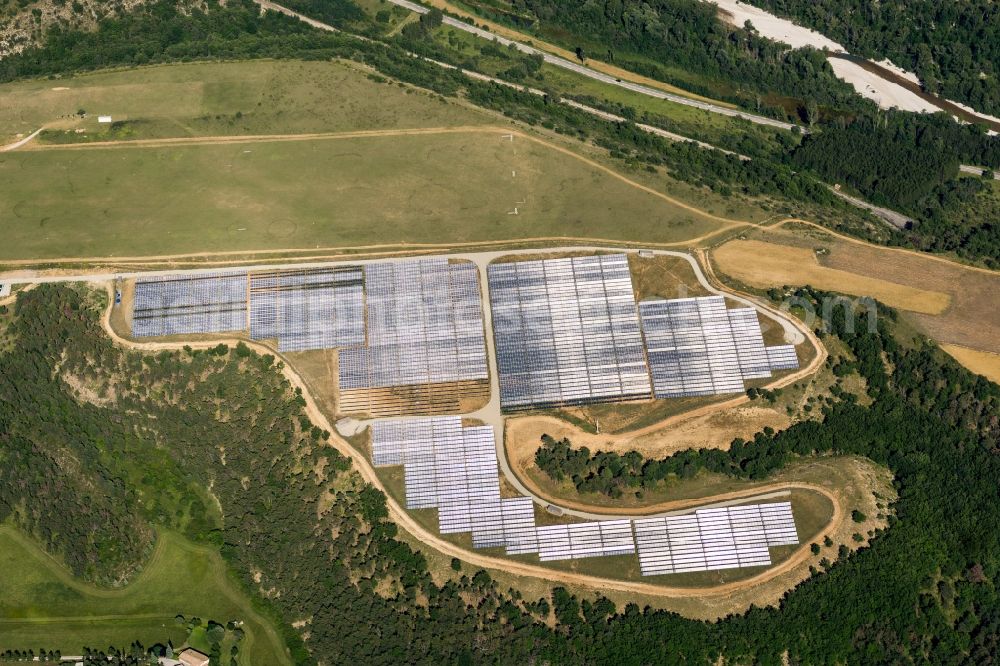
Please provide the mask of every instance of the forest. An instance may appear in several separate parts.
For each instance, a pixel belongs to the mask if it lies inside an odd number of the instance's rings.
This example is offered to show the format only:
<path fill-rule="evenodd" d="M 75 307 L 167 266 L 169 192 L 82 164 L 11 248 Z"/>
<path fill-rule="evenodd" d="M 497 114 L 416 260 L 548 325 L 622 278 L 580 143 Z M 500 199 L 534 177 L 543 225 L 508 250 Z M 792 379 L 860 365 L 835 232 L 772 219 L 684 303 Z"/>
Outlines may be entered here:
<path fill-rule="evenodd" d="M 984 113 L 1000 116 L 1000 7 L 991 0 L 885 0 L 875 3 L 858 0 L 826 0 L 822 2 L 807 0 L 754 0 L 754 4 L 813 28 L 836 40 L 854 53 L 877 61 L 888 58 L 897 65 L 914 72 L 928 91 L 967 104 Z"/>
<path fill-rule="evenodd" d="M 734 102 L 758 112 L 784 117 L 789 113 L 780 100 L 787 97 L 810 100 L 819 107 L 859 108 L 857 97 L 850 86 L 836 77 L 822 52 L 811 49 L 791 50 L 743 28 L 728 25 L 718 20 L 716 6 L 696 0 L 515 0 L 510 5 L 521 14 L 531 17 L 534 31 L 571 49 L 579 47 L 583 55 L 611 61 L 626 68 L 709 96 Z M 483 15 L 510 21 L 509 16 L 480 5 Z M 684 71 L 684 77 L 673 72 Z"/>

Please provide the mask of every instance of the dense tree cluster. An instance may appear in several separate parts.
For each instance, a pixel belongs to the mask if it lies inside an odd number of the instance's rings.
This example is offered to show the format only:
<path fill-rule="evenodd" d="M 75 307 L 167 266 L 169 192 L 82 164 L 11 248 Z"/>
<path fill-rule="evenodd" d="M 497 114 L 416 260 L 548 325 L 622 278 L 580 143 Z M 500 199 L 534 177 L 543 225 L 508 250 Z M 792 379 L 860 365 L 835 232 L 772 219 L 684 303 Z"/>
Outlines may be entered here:
<path fill-rule="evenodd" d="M 586 447 L 574 449 L 568 439 L 556 440 L 547 435 L 542 435 L 540 448 L 536 451 L 535 461 L 539 468 L 554 480 L 570 479 L 578 492 L 603 494 L 613 498 L 621 498 L 626 492 L 641 495 L 644 491 L 653 490 L 674 479 L 690 479 L 703 470 L 739 478 L 762 479 L 785 464 L 787 456 L 774 454 L 765 446 L 758 446 L 774 433 L 769 427 L 765 432 L 759 433 L 755 441 L 734 440 L 728 450 L 712 449 L 689 449 L 659 460 L 648 460 L 635 451 L 624 453 L 598 451 L 593 453 Z"/>
<path fill-rule="evenodd" d="M 796 108 L 786 109 L 779 103 L 779 99 L 789 96 L 828 106 L 849 106 L 855 103 L 853 89 L 835 76 L 823 53 L 812 49 L 792 49 L 763 38 L 753 32 L 720 22 L 715 5 L 694 0 L 514 0 L 511 4 L 520 15 L 533 17 L 534 27 L 541 35 L 580 49 L 579 53 L 613 61 L 630 69 L 695 91 L 736 102 L 762 112 L 780 116 L 799 113 Z M 508 21 L 511 15 L 481 7 L 483 13 Z M 696 75 L 679 78 L 670 71 L 682 70 Z"/>
<path fill-rule="evenodd" d="M 848 184 L 877 203 L 894 205 L 908 212 L 920 213 L 923 201 L 942 183 L 953 180 L 960 163 L 977 164 L 1000 168 L 1000 137 L 989 136 L 977 127 L 958 124 L 945 114 L 921 116 L 898 111 L 873 115 L 863 115 L 849 125 L 834 125 L 807 136 L 793 155 L 794 167 L 810 169 L 829 181 Z"/>
<path fill-rule="evenodd" d="M 944 114 L 921 116 L 898 111 L 863 117 L 848 125 L 833 125 L 808 135 L 791 155 L 790 162 L 793 167 L 814 173 L 827 182 L 842 184 L 862 194 L 867 200 L 912 215 L 919 223 L 906 234 L 917 247 L 937 251 L 951 251 L 966 257 L 983 259 L 991 266 L 1000 265 L 1000 228 L 986 216 L 969 220 L 963 219 L 964 208 L 989 186 L 982 178 L 957 178 L 959 164 L 978 164 L 1000 168 L 1000 137 L 990 136 L 977 127 L 958 124 Z"/>
<path fill-rule="evenodd" d="M 55 376 L 61 339 L 76 337 L 93 325 L 94 314 L 78 300 L 64 305 L 50 323 L 31 317 L 16 317 L 3 334 L 16 339 L 22 353 L 0 355 L 0 462 L 0 520 L 9 519 L 41 542 L 46 549 L 59 555 L 78 577 L 113 586 L 127 582 L 153 544 L 153 531 L 140 519 L 136 493 L 115 476 L 105 455 L 105 443 L 115 439 L 120 446 L 131 434 L 96 409 L 76 405 L 62 389 L 61 380 Z M 49 356 L 48 363 L 37 363 L 38 358 Z M 102 363 L 102 356 L 94 356 L 95 362 Z"/>
<path fill-rule="evenodd" d="M 915 72 L 929 91 L 966 103 L 983 112 L 1000 115 L 1000 6 L 991 0 L 882 0 L 876 3 L 859 0 L 754 0 L 756 4 L 813 28 L 843 44 L 854 53 L 878 60 L 888 58 L 898 65 Z"/>

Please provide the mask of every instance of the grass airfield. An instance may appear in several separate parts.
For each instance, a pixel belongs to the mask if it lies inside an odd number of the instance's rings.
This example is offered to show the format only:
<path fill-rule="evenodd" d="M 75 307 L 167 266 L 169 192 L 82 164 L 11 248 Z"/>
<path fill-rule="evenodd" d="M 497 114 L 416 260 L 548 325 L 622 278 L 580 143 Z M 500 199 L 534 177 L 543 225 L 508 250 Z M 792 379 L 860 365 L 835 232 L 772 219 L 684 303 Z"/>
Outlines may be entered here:
<path fill-rule="evenodd" d="M 156 255 L 411 243 L 442 243 L 564 236 L 679 244 L 729 226 L 728 218 L 763 218 L 759 209 L 672 182 L 662 175 L 636 171 L 623 177 L 602 166 L 608 159 L 569 139 L 504 140 L 504 119 L 422 91 L 390 83 L 344 63 L 265 62 L 259 63 L 214 63 L 162 66 L 0 86 L 0 95 L 14 102 L 0 109 L 0 136 L 12 137 L 48 127 L 34 143 L 0 156 L 0 177 L 5 185 L 0 214 L 8 223 L 0 260 Z M 116 122 L 110 126 L 97 124 L 96 114 L 110 113 Z M 332 137 L 345 132 L 378 132 L 378 136 Z"/>
<path fill-rule="evenodd" d="M 150 255 L 384 244 L 483 241 L 545 236 L 571 236 L 677 242 L 722 228 L 718 222 L 679 208 L 565 154 L 523 139 L 504 140 L 501 129 L 477 129 L 458 133 L 173 146 L 66 149 L 15 152 L 0 157 L 0 176 L 8 196 L 0 205 L 0 217 L 12 221 L 0 259 Z"/>
<path fill-rule="evenodd" d="M 253 610 L 250 600 L 230 577 L 220 556 L 213 549 L 196 545 L 174 533 L 160 531 L 156 548 L 145 568 L 130 585 L 118 590 L 98 588 L 80 582 L 35 543 L 13 527 L 0 525 L 0 564 L 4 573 L 0 580 L 0 649 L 60 649 L 63 654 L 77 655 L 84 646 L 105 650 L 108 645 L 125 646 L 138 639 L 147 646 L 169 640 L 178 648 L 187 640 L 188 630 L 173 620 L 178 613 L 224 623 L 236 619 L 243 620 L 246 634 L 239 646 L 241 652 L 255 657 L 252 663 L 289 664 L 282 641 L 271 625 Z M 223 654 L 228 658 L 228 644 Z"/>
<path fill-rule="evenodd" d="M 356 63 L 259 60 L 248 62 L 174 64 L 88 73 L 54 80 L 42 79 L 0 85 L 0 94 L 6 102 L 0 106 L 0 145 L 12 141 L 17 134 L 27 134 L 44 125 L 54 133 L 69 132 L 65 140 L 129 139 L 250 134 L 279 134 L 392 128 L 433 127 L 482 123 L 483 114 L 429 92 L 394 84 L 377 83 Z M 96 117 L 106 114 L 125 125 L 110 138 Z M 85 119 L 76 113 L 86 111 Z"/>

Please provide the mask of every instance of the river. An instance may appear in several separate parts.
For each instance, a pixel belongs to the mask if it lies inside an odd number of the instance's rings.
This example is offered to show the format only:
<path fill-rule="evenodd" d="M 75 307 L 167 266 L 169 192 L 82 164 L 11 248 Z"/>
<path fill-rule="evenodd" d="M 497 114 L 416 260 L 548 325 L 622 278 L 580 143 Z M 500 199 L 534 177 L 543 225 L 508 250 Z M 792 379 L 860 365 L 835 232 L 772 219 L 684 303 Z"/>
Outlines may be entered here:
<path fill-rule="evenodd" d="M 811 47 L 829 52 L 829 61 L 836 75 L 852 85 L 862 95 L 872 100 L 882 108 L 895 108 L 915 112 L 931 112 L 944 111 L 965 122 L 986 124 L 994 132 L 1000 132 L 1000 118 L 982 114 L 957 103 L 936 96 L 924 91 L 915 74 L 906 71 L 887 61 L 877 63 L 848 53 L 845 47 L 818 32 L 767 12 L 761 8 L 735 0 L 703 0 L 718 6 L 725 21 L 742 28 L 748 20 L 759 35 L 770 39 L 786 43 L 794 48 Z"/>

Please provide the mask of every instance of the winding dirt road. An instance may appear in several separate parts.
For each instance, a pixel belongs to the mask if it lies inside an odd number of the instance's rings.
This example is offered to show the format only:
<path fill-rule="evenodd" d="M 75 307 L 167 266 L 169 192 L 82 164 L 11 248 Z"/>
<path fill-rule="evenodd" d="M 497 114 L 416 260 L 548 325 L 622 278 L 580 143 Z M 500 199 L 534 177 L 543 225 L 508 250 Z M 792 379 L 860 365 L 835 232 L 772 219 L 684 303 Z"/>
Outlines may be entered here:
<path fill-rule="evenodd" d="M 318 406 L 303 379 L 287 361 L 283 361 L 281 372 L 294 388 L 301 389 L 307 415 L 318 426 L 331 432 L 330 445 L 353 461 L 354 467 L 366 482 L 385 493 L 390 519 L 425 544 L 448 556 L 456 557 L 472 565 L 548 581 L 578 586 L 597 591 L 615 590 L 659 597 L 725 597 L 739 591 L 750 589 L 794 569 L 811 557 L 808 545 L 802 545 L 785 561 L 750 578 L 710 587 L 674 587 L 635 581 L 625 581 L 563 571 L 487 555 L 464 549 L 432 533 L 419 524 L 386 490 L 367 459 L 339 436 L 333 425 Z M 109 305 L 101 318 L 102 328 L 117 345 L 145 351 L 179 350 L 187 346 L 204 349 L 213 347 L 221 342 L 233 345 L 243 342 L 261 354 L 277 354 L 274 350 L 256 342 L 231 338 L 221 338 L 210 341 L 165 343 L 157 342 L 136 342 L 120 337 L 111 325 L 110 320 L 114 299 L 114 289 L 112 283 L 98 282 L 95 286 L 105 289 L 109 297 Z M 844 509 L 835 495 L 821 486 L 803 483 L 774 484 L 773 490 L 799 488 L 821 493 L 833 503 L 834 512 L 830 520 L 814 539 L 820 539 L 833 533 L 844 520 Z M 760 494 L 762 488 L 754 488 L 742 493 L 744 497 Z M 690 508 L 690 500 L 678 500 L 678 507 Z M 720 499 L 736 499 L 741 493 L 728 493 Z M 699 504 L 710 504 L 718 498 L 710 497 L 701 499 Z"/>

